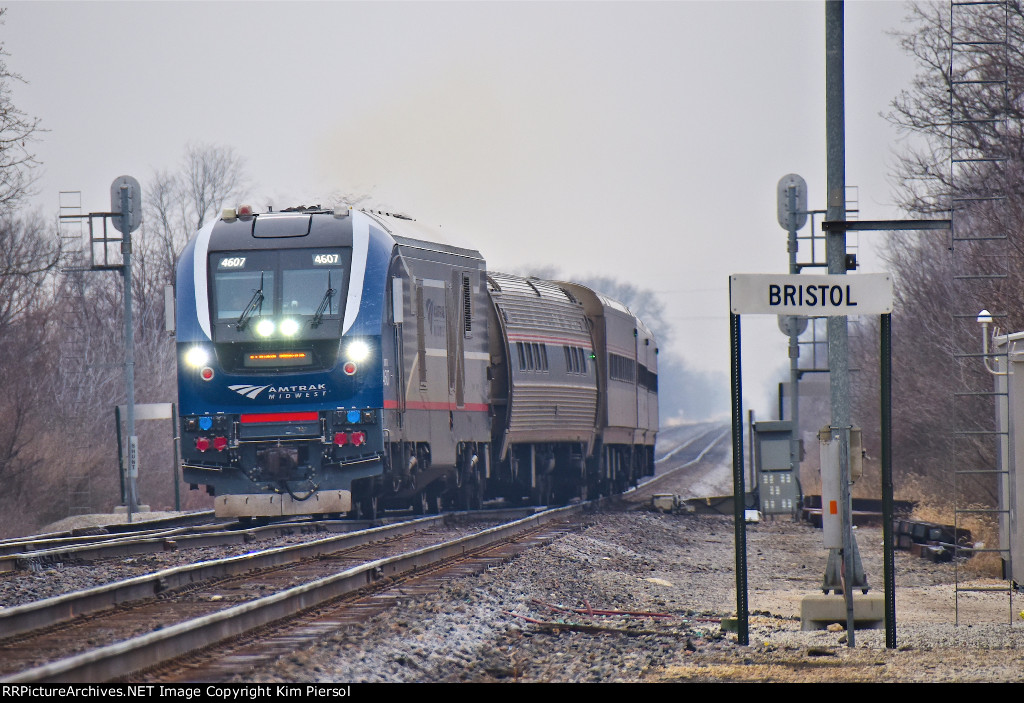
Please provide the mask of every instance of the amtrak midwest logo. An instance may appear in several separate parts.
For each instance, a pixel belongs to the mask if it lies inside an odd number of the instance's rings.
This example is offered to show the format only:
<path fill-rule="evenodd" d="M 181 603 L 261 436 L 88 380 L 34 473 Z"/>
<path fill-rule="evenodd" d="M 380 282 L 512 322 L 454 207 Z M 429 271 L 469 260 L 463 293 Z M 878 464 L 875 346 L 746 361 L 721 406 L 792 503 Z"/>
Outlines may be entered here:
<path fill-rule="evenodd" d="M 281 386 L 270 385 L 258 386 L 247 384 L 240 384 L 228 386 L 229 389 L 247 398 L 256 399 L 262 392 L 267 391 L 265 398 L 271 400 L 304 399 L 323 397 L 327 395 L 327 387 L 325 383 L 310 385 L 303 385 Z"/>

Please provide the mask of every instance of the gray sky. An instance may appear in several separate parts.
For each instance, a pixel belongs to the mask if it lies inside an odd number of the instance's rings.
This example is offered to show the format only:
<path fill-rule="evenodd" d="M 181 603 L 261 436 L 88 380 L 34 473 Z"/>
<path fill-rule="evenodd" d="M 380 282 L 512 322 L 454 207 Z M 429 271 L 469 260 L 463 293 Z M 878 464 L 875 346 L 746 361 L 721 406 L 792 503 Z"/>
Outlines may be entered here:
<path fill-rule="evenodd" d="M 696 369 L 727 372 L 729 359 L 727 275 L 734 272 L 786 272 L 785 232 L 776 223 L 776 183 L 787 172 L 805 176 L 812 208 L 825 207 L 824 2 L 457 2 L 113 2 L 14 2 L 0 31 L 13 69 L 30 82 L 14 88 L 15 103 L 49 129 L 35 149 L 44 164 L 37 205 L 55 213 L 60 190 L 81 190 L 85 210 L 108 210 L 110 181 L 122 174 L 135 175 L 145 186 L 153 171 L 176 166 L 188 142 L 233 146 L 245 159 L 251 182 L 248 201 L 258 208 L 325 202 L 334 194 L 370 192 L 375 202 L 455 232 L 481 249 L 493 270 L 557 264 L 567 273 L 615 276 L 657 291 L 676 330 L 674 348 Z M 847 183 L 858 186 L 862 219 L 899 217 L 890 204 L 889 174 L 899 135 L 878 115 L 910 81 L 914 68 L 886 32 L 898 26 L 907 11 L 902 2 L 848 1 L 846 5 Z M 775 319 L 746 317 L 744 324 L 746 394 L 765 417 L 773 406 L 768 381 L 789 362 Z M 865 272 L 881 270 L 877 258 L 861 246 Z"/>

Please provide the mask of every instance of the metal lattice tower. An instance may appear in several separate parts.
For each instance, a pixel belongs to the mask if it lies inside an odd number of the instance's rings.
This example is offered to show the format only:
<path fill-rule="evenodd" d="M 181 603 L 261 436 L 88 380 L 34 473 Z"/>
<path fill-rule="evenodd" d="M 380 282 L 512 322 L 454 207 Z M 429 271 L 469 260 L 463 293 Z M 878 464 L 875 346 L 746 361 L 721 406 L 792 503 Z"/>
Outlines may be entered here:
<path fill-rule="evenodd" d="M 950 2 L 948 87 L 949 93 L 949 175 L 950 247 L 952 268 L 950 346 L 955 387 L 951 403 L 951 453 L 954 505 L 956 579 L 955 584 L 956 624 L 971 592 L 985 591 L 1006 592 L 1009 600 L 1008 612 L 1013 623 L 1013 590 L 1011 582 L 992 585 L 968 585 L 958 565 L 965 554 L 960 534 L 965 519 L 997 519 L 1002 537 L 999 546 L 973 550 L 997 553 L 1006 561 L 1010 555 L 1009 503 L 998 505 L 979 504 L 978 497 L 987 485 L 990 493 L 997 484 L 1008 485 L 1008 467 L 998 465 L 999 446 L 1008 443 L 1009 419 L 998 415 L 1007 411 L 1006 391 L 993 389 L 993 378 L 984 371 L 977 326 L 979 311 L 997 305 L 1009 273 L 1008 231 L 1005 222 L 1007 147 L 1009 117 L 1008 66 L 1009 8 L 1004 0 Z M 992 315 L 997 324 L 1008 316 L 1006 310 L 994 309 Z M 1008 367 L 1004 357 L 995 364 L 1004 369 Z"/>

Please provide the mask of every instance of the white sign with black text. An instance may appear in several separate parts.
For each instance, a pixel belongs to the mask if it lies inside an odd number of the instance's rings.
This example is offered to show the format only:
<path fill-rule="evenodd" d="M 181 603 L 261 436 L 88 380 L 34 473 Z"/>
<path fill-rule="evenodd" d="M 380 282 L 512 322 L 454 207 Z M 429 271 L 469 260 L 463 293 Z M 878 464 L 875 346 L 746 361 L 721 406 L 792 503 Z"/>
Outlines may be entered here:
<path fill-rule="evenodd" d="M 893 309 L 893 291 L 891 275 L 886 273 L 875 274 L 825 275 L 747 274 L 734 274 L 730 276 L 730 307 L 733 314 L 772 314 L 814 316 L 888 315 Z"/>

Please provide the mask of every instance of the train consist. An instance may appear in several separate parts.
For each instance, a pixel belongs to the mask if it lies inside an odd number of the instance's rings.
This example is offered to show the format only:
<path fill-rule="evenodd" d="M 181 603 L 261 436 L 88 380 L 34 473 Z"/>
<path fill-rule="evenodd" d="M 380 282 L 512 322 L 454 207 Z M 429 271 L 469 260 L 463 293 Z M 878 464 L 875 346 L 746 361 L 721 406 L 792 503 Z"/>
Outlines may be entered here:
<path fill-rule="evenodd" d="M 623 305 L 582 285 L 488 272 L 480 252 L 448 242 L 439 232 L 401 215 L 349 209 L 307 209 L 259 214 L 244 206 L 201 228 L 178 260 L 175 286 L 181 450 L 184 481 L 213 495 L 218 516 L 253 516 L 347 513 L 372 518 L 385 507 L 435 512 L 450 506 L 472 508 L 491 497 L 545 504 L 621 490 L 652 472 L 657 427 L 657 345 L 649 329 Z"/>

